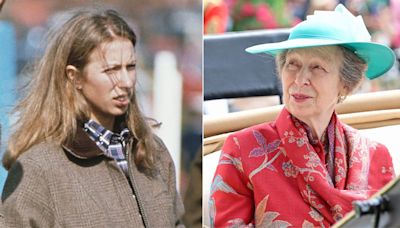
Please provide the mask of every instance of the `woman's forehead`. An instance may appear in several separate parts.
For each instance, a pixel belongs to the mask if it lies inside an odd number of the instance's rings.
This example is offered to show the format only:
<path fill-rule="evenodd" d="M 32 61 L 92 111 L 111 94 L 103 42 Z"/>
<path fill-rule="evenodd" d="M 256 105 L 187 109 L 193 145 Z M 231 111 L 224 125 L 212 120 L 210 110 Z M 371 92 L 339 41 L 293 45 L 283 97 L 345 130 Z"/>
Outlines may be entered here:
<path fill-rule="evenodd" d="M 89 59 L 92 61 L 96 61 L 117 62 L 134 61 L 135 59 L 135 50 L 131 42 L 127 39 L 116 39 L 114 40 L 109 42 L 105 42 L 99 45 L 99 47 L 93 50 L 92 54 L 91 54 Z"/>
<path fill-rule="evenodd" d="M 323 60 L 325 61 L 338 60 L 342 57 L 339 46 L 322 46 L 320 47 L 300 48 L 288 50 L 287 55 L 287 57 L 299 55 L 304 55 L 308 57 L 318 58 Z"/>

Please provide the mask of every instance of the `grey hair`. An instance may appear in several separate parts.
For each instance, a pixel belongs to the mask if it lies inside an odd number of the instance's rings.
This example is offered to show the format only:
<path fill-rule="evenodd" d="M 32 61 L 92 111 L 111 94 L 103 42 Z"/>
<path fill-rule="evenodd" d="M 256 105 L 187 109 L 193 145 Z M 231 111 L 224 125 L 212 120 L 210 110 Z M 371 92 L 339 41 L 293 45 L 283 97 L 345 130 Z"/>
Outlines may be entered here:
<path fill-rule="evenodd" d="M 342 52 L 343 59 L 342 64 L 340 70 L 341 80 L 348 89 L 347 93 L 350 93 L 354 91 L 358 88 L 362 81 L 365 75 L 365 73 L 367 69 L 367 63 L 363 59 L 358 56 L 352 51 L 342 46 L 338 46 Z"/>

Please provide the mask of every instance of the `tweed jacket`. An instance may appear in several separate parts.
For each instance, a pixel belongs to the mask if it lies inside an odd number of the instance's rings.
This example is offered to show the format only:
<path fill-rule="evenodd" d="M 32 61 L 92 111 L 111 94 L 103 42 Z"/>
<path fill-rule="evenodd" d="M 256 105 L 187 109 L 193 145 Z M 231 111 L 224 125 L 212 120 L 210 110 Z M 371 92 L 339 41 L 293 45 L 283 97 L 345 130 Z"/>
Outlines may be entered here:
<path fill-rule="evenodd" d="M 127 145 L 129 173 L 131 185 L 125 175 L 119 168 L 114 159 L 106 157 L 82 129 L 78 129 L 75 139 L 71 144 L 62 146 L 49 142 L 44 142 L 33 147 L 20 156 L 9 172 L 2 196 L 3 210 L 6 227 L 148 227 L 182 227 L 181 219 L 183 212 L 183 207 L 180 197 L 176 191 L 175 170 L 171 157 L 161 140 L 157 139 L 159 148 L 155 155 L 155 169 L 152 173 L 140 171 L 136 166 L 132 156 L 136 149 L 132 139 Z"/>

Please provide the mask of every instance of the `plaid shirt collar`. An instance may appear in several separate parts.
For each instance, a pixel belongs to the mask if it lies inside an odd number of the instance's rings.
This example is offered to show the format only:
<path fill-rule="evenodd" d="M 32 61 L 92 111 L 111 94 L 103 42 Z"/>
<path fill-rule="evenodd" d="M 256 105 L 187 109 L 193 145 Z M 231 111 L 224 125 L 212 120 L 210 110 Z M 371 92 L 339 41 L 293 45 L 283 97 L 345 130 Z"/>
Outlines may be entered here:
<path fill-rule="evenodd" d="M 105 155 L 105 154 L 101 148 L 97 146 L 96 142 L 91 139 L 88 134 L 84 129 L 84 124 L 88 121 L 84 122 L 78 120 L 78 127 L 75 132 L 74 137 L 71 141 L 65 142 L 62 146 L 65 150 L 67 152 L 73 156 L 79 159 L 89 159 L 100 156 Z M 118 130 L 126 128 L 126 125 L 122 119 L 123 118 L 116 118 L 116 125 Z M 129 138 L 123 142 L 128 143 L 133 145 L 137 143 L 137 140 L 130 134 Z"/>
<path fill-rule="evenodd" d="M 101 125 L 93 120 L 89 120 L 88 122 L 84 123 L 84 124 L 83 128 L 88 135 L 104 153 L 105 155 L 110 157 L 112 158 L 115 156 L 112 154 L 110 154 L 110 145 L 115 145 L 119 143 L 121 144 L 124 149 L 126 145 L 126 143 L 130 137 L 130 134 L 128 128 L 123 128 L 119 134 L 114 133 L 111 131 L 106 129 Z"/>
<path fill-rule="evenodd" d="M 125 156 L 126 144 L 130 136 L 128 128 L 123 128 L 119 134 L 114 133 L 111 131 L 106 129 L 101 125 L 93 120 L 90 120 L 84 124 L 83 128 L 89 136 L 103 152 L 107 157 L 114 159 L 119 167 L 124 173 L 124 174 L 128 176 L 128 164 Z"/>

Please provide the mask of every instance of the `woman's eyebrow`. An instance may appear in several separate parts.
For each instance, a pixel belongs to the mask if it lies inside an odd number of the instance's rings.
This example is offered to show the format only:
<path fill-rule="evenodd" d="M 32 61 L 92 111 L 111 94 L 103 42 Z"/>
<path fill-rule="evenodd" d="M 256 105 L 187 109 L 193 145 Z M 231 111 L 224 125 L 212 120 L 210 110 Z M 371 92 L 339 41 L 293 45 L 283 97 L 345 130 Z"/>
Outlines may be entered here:
<path fill-rule="evenodd" d="M 292 54 L 287 56 L 287 61 L 299 61 L 300 57 L 299 58 L 298 54 L 294 54 L 296 53 Z"/>
<path fill-rule="evenodd" d="M 322 56 L 318 57 L 313 57 L 310 59 L 310 63 L 313 64 L 315 64 L 327 66 L 332 64 L 332 59 L 326 56 L 327 57 L 323 57 Z"/>

